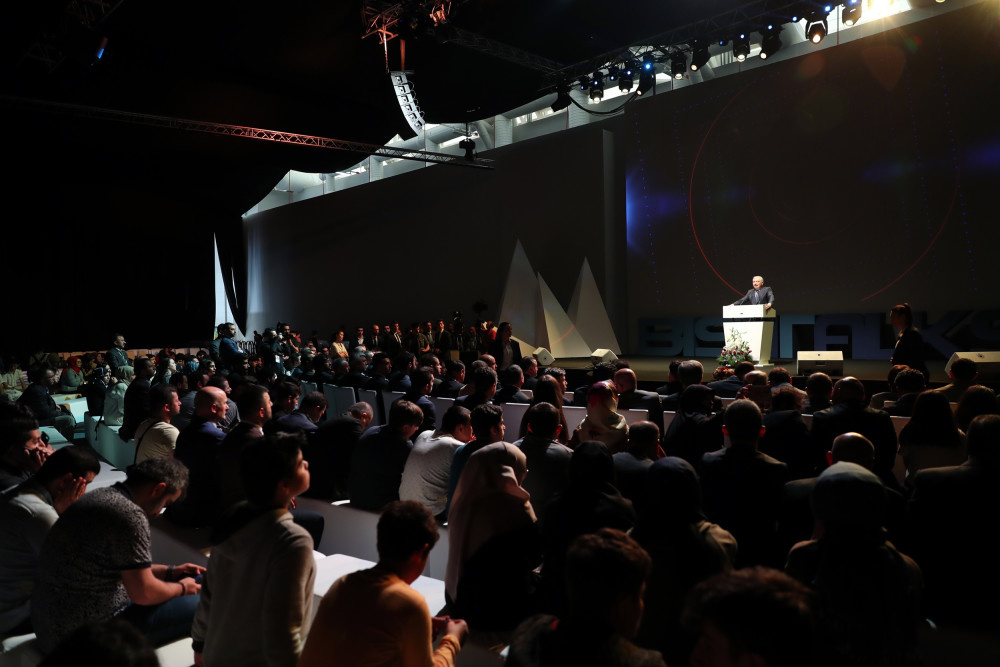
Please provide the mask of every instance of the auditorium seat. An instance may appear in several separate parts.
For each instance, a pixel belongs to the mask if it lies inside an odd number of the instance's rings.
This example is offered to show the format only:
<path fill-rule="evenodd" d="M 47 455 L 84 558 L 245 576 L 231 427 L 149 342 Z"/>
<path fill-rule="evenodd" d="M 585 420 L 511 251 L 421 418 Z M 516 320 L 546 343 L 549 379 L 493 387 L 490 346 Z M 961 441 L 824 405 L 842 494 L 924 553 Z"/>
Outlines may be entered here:
<path fill-rule="evenodd" d="M 327 414 L 329 418 L 341 416 L 347 413 L 350 407 L 358 401 L 353 387 L 340 387 L 329 384 L 323 384 L 323 392 L 328 401 Z"/>
<path fill-rule="evenodd" d="M 649 414 L 648 410 L 636 409 L 628 409 L 619 412 L 630 426 L 640 421 L 648 420 Z"/>
<path fill-rule="evenodd" d="M 503 412 L 503 417 L 507 432 L 506 440 L 512 442 L 518 439 L 517 436 L 524 416 L 530 404 L 514 403 L 506 403 L 502 404 Z"/>
<path fill-rule="evenodd" d="M 97 428 L 96 441 L 94 448 L 97 454 L 117 468 L 123 470 L 134 463 L 135 457 L 135 448 L 134 439 L 127 442 L 122 441 L 118 434 L 119 427 L 100 423 Z"/>
<path fill-rule="evenodd" d="M 50 426 L 42 426 L 38 429 L 43 433 L 48 435 L 48 443 L 53 446 L 70 444 L 68 440 L 54 427 Z"/>
<path fill-rule="evenodd" d="M 373 424 L 375 425 L 383 423 L 380 416 L 380 407 L 378 404 L 378 392 L 371 390 L 359 389 L 357 392 L 359 401 L 367 403 L 370 405 L 374 413 L 373 420 Z"/>
<path fill-rule="evenodd" d="M 403 392 L 383 392 L 381 397 L 382 401 L 383 414 L 384 414 L 387 421 L 391 404 L 406 394 Z"/>
<path fill-rule="evenodd" d="M 303 381 L 301 384 L 301 393 L 299 399 L 298 406 L 301 406 L 301 403 L 306 394 L 313 392 L 318 390 L 317 384 L 313 382 L 309 382 Z"/>
<path fill-rule="evenodd" d="M 445 412 L 455 404 L 455 399 L 451 398 L 436 397 L 430 396 L 429 399 L 434 403 L 436 420 L 435 428 L 440 428 L 442 423 Z"/>
<path fill-rule="evenodd" d="M 93 416 L 87 411 L 84 421 L 83 427 L 85 436 L 85 440 L 88 445 L 93 448 L 96 446 L 97 429 L 99 420 L 99 417 Z"/>

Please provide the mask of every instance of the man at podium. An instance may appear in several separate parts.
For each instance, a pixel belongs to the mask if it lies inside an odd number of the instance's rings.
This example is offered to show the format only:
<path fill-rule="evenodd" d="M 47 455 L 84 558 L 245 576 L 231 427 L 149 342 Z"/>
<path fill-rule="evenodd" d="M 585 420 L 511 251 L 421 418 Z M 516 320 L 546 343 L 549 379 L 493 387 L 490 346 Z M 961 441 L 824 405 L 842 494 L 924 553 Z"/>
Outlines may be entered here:
<path fill-rule="evenodd" d="M 774 296 L 771 288 L 764 285 L 764 280 L 762 276 L 754 276 L 752 280 L 752 287 L 745 296 L 730 304 L 734 306 L 745 305 L 763 305 L 766 311 L 772 308 L 774 301 Z"/>

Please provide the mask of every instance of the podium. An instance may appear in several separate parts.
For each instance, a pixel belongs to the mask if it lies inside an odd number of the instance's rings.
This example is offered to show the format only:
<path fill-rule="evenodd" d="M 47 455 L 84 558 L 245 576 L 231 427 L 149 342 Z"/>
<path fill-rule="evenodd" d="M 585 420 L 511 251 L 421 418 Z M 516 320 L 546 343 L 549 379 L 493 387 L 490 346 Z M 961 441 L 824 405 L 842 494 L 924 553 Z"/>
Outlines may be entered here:
<path fill-rule="evenodd" d="M 763 305 L 746 305 L 742 306 L 723 306 L 723 329 L 727 343 L 732 337 L 732 331 L 740 336 L 750 347 L 753 361 L 760 366 L 769 364 L 769 356 L 771 351 L 775 314 L 775 309 L 765 310 Z"/>

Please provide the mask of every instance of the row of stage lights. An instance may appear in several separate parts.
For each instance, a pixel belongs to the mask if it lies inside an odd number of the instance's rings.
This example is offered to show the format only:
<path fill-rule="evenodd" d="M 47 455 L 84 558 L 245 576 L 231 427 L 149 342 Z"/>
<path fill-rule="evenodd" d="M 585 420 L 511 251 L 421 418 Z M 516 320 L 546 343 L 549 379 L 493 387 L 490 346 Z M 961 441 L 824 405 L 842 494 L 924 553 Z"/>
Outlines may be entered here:
<path fill-rule="evenodd" d="M 617 84 L 621 93 L 629 93 L 639 80 L 634 94 L 641 96 L 647 93 L 653 86 L 657 68 L 657 57 L 653 50 L 644 54 L 640 60 L 632 59 L 619 64 L 608 65 L 606 74 L 601 70 L 596 71 L 590 76 L 580 76 L 578 80 L 579 91 L 589 91 L 590 101 L 596 104 L 603 100 L 606 83 Z M 719 39 L 718 46 L 724 46 L 731 41 L 733 57 L 739 62 L 744 62 L 750 55 L 750 33 L 759 32 L 761 36 L 760 58 L 766 59 L 774 55 L 782 46 L 780 35 L 783 26 L 774 22 L 755 30 L 743 32 L 729 39 Z M 666 57 L 659 62 L 669 62 L 669 73 L 675 80 L 683 79 L 688 70 L 697 71 L 705 66 L 711 58 L 707 42 L 695 38 L 686 49 L 675 47 L 666 51 Z M 828 17 L 837 5 L 826 4 L 810 10 L 802 16 L 794 15 L 788 18 L 791 23 L 798 23 L 805 18 L 805 35 L 807 40 L 814 44 L 819 44 L 829 32 Z M 860 20 L 862 12 L 862 0 L 845 0 L 841 10 L 841 23 L 846 26 L 853 26 Z M 570 104 L 569 97 L 565 90 L 560 90 L 558 98 L 552 109 L 558 111 Z M 691 53 L 690 62 L 687 57 L 688 49 Z"/>

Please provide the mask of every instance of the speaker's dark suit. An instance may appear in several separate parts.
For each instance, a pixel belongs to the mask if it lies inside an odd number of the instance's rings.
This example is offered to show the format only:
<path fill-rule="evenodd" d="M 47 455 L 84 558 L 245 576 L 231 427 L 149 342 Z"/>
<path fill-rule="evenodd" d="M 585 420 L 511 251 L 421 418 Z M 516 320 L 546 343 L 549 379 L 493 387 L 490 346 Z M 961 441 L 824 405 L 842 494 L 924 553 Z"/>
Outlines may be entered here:
<path fill-rule="evenodd" d="M 774 296 L 770 286 L 763 286 L 759 291 L 759 298 L 756 304 L 754 301 L 754 296 L 755 290 L 751 288 L 744 297 L 741 298 L 731 304 L 732 305 L 760 305 L 769 304 L 774 305 Z"/>

